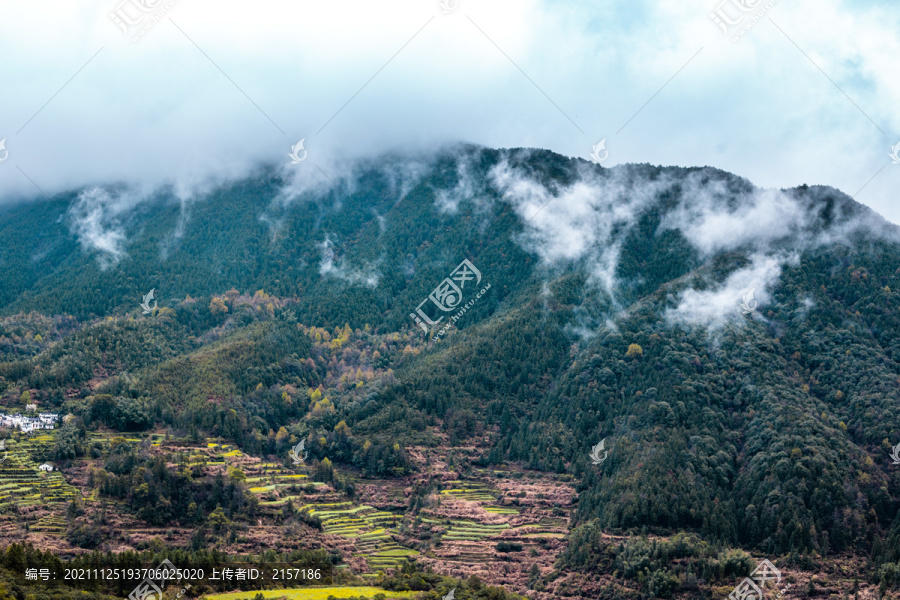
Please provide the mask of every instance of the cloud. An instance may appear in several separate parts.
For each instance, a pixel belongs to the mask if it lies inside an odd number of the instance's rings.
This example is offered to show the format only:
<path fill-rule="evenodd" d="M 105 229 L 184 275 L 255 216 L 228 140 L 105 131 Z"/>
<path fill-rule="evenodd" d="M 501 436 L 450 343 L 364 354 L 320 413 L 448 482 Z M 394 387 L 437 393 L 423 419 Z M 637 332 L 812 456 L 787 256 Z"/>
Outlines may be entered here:
<path fill-rule="evenodd" d="M 381 277 L 380 273 L 374 265 L 367 265 L 362 268 L 355 268 L 348 265 L 345 257 L 337 258 L 334 251 L 334 244 L 327 233 L 325 239 L 317 245 L 321 253 L 319 272 L 323 277 L 333 277 L 352 284 L 363 285 L 370 288 L 377 287 Z"/>
<path fill-rule="evenodd" d="M 731 180 L 709 178 L 705 171 L 692 173 L 681 186 L 683 198 L 664 218 L 660 229 L 677 229 L 707 258 L 724 251 L 745 251 L 752 264 L 732 273 L 723 284 L 683 291 L 677 298 L 678 307 L 666 311 L 665 317 L 670 324 L 703 325 L 715 330 L 730 322 L 745 322 L 735 303 L 753 288 L 761 308 L 771 301 L 770 292 L 778 282 L 784 264 L 797 264 L 801 253 L 834 244 L 853 245 L 854 234 L 864 232 L 869 239 L 879 238 L 895 242 L 900 241 L 897 228 L 864 207 L 857 210 L 834 190 L 819 187 L 790 191 L 757 189 L 742 181 L 737 185 Z"/>
<path fill-rule="evenodd" d="M 119 217 L 130 210 L 145 198 L 145 195 L 121 189 L 112 192 L 103 188 L 93 187 L 81 192 L 68 211 L 70 228 L 86 251 L 96 252 L 98 261 L 102 269 L 106 269 L 117 264 L 126 254 L 124 247 L 126 240 L 125 228 Z"/>
<path fill-rule="evenodd" d="M 701 174 L 692 173 L 685 183 L 684 193 L 687 200 L 680 203 L 677 209 L 667 215 L 662 228 L 678 229 L 699 249 L 707 255 L 724 250 L 729 250 L 748 246 L 763 249 L 792 236 L 796 237 L 807 227 L 815 217 L 806 206 L 802 205 L 789 195 L 779 190 L 754 190 L 749 193 L 729 189 L 727 180 L 712 180 L 704 184 L 699 181 Z"/>
<path fill-rule="evenodd" d="M 279 190 L 273 204 L 283 209 L 298 201 L 305 200 L 312 200 L 320 202 L 322 198 L 330 193 L 335 192 L 335 206 L 340 206 L 342 196 L 351 193 L 355 179 L 354 174 L 355 163 L 349 160 L 338 157 L 328 156 L 329 157 L 302 163 L 281 169 L 276 173 L 285 181 Z"/>
<path fill-rule="evenodd" d="M 667 214 L 662 224 L 661 229 L 678 229 L 699 249 L 706 255 L 725 250 L 748 248 L 771 250 L 786 242 L 798 250 L 840 242 L 848 244 L 854 233 L 864 231 L 868 235 L 898 241 L 898 229 L 872 211 L 843 201 L 833 202 L 841 194 L 830 188 L 815 186 L 799 190 L 777 190 L 756 188 L 748 181 L 729 179 L 702 170 L 691 173 L 684 182 L 679 183 L 684 199 L 675 210 Z"/>
<path fill-rule="evenodd" d="M 166 186 L 165 192 L 171 192 L 179 204 L 179 214 L 174 230 L 168 233 L 160 243 L 160 255 L 163 260 L 167 259 L 172 251 L 178 247 L 184 235 L 186 227 L 190 219 L 192 204 L 197 201 L 212 194 L 217 188 L 232 180 L 230 176 L 223 179 L 214 179 L 207 174 L 195 173 L 191 175 L 185 175 L 178 179 L 170 186 Z"/>
<path fill-rule="evenodd" d="M 606 170 L 587 163 L 579 163 L 571 183 L 547 185 L 523 163 L 534 154 L 530 151 L 505 152 L 505 157 L 490 173 L 490 182 L 504 199 L 512 203 L 525 225 L 525 230 L 518 240 L 522 246 L 538 255 L 545 266 L 552 267 L 567 263 L 584 262 L 593 282 L 598 284 L 616 302 L 616 271 L 619 265 L 622 243 L 639 218 L 663 191 L 678 187 L 689 201 L 682 202 L 666 227 L 680 228 L 695 245 L 710 250 L 719 242 L 710 238 L 719 222 L 727 217 L 721 209 L 728 194 L 724 181 L 708 181 L 702 185 L 699 177 L 689 177 L 683 181 L 665 176 L 653 180 L 639 169 L 622 167 Z M 740 235 L 748 239 L 753 232 L 747 231 Z M 740 220 L 741 214 L 736 214 L 730 220 Z"/>
<path fill-rule="evenodd" d="M 781 274 L 783 263 L 796 261 L 796 257 L 784 258 L 756 254 L 752 256 L 750 265 L 732 272 L 724 282 L 702 290 L 690 288 L 673 297 L 677 304 L 676 308 L 668 308 L 663 315 L 669 325 L 704 326 L 712 330 L 720 329 L 729 323 L 740 322 L 746 318 L 742 311 L 741 302 L 751 290 L 758 305 L 748 304 L 749 308 L 761 309 L 772 301 L 771 291 Z"/>
<path fill-rule="evenodd" d="M 383 162 L 388 163 L 381 169 L 387 176 L 394 195 L 398 198 L 397 203 L 402 202 L 411 191 L 430 173 L 434 166 L 434 154 L 428 153 L 423 153 L 418 155 L 400 154 L 383 157 Z M 382 165 L 369 165 L 376 168 Z"/>
<path fill-rule="evenodd" d="M 341 179 L 334 157 L 372 157 L 393 149 L 425 153 L 447 142 L 466 141 L 490 147 L 541 147 L 584 158 L 598 140 L 607 137 L 611 164 L 632 163 L 720 166 L 771 188 L 823 183 L 854 193 L 871 180 L 859 197 L 893 220 L 900 220 L 895 194 L 900 168 L 885 168 L 889 148 L 900 139 L 900 82 L 892 75 L 900 69 L 900 17 L 891 1 L 806 0 L 779 3 L 737 45 L 726 40 L 708 16 L 716 1 L 691 5 L 645 0 L 612 0 L 599 8 L 587 0 L 498 0 L 488 3 L 462 2 L 455 12 L 442 16 L 437 2 L 398 0 L 389 4 L 344 0 L 326 3 L 299 3 L 277 0 L 252 6 L 232 0 L 210 4 L 181 0 L 136 44 L 127 39 L 109 17 L 119 1 L 49 0 L 0 4 L 0 52 L 5 57 L 0 100 L 0 139 L 6 137 L 10 157 L 0 168 L 0 203 L 41 197 L 24 173 L 49 194 L 117 181 L 153 187 L 201 178 L 217 181 L 249 175 L 259 163 L 287 166 L 289 147 L 304 137 L 309 156 L 291 181 L 297 193 Z M 843 95 L 815 66 L 840 85 Z M 846 37 L 860 43 L 833 44 Z"/>
<path fill-rule="evenodd" d="M 448 214 L 454 214 L 458 212 L 460 203 L 467 201 L 475 201 L 478 193 L 483 190 L 483 184 L 477 181 L 473 169 L 474 154 L 466 152 L 459 155 L 456 165 L 456 183 L 451 189 L 436 189 L 436 204 L 439 211 Z"/>
<path fill-rule="evenodd" d="M 615 300 L 614 288 L 617 284 L 615 273 L 619 263 L 621 245 L 628 230 L 633 227 L 641 213 L 652 201 L 664 183 L 641 178 L 635 180 L 627 169 L 603 170 L 585 163 L 578 165 L 575 179 L 571 184 L 548 187 L 520 166 L 515 166 L 508 154 L 490 173 L 491 182 L 505 199 L 512 203 L 525 225 L 525 231 L 519 240 L 523 246 L 536 252 L 544 264 L 549 266 L 584 260 L 593 281 L 599 284 Z"/>
<path fill-rule="evenodd" d="M 617 276 L 624 241 L 650 209 L 659 213 L 660 225 L 655 235 L 675 229 L 696 249 L 698 257 L 705 261 L 724 252 L 742 252 L 751 264 L 734 272 L 721 285 L 708 282 L 700 289 L 687 289 L 672 299 L 678 304 L 664 315 L 669 324 L 706 325 L 715 329 L 741 315 L 736 306 L 746 291 L 755 288 L 761 307 L 770 301 L 770 291 L 780 277 L 782 264 L 795 263 L 801 253 L 835 243 L 852 245 L 855 232 L 899 242 L 898 229 L 864 207 L 860 207 L 833 189 L 816 187 L 785 191 L 755 188 L 750 182 L 714 169 L 661 170 L 639 165 L 603 169 L 581 160 L 559 175 L 559 165 L 553 166 L 558 179 L 549 179 L 533 164 L 547 164 L 533 151 L 504 151 L 502 161 L 490 171 L 490 183 L 505 200 L 511 203 L 524 222 L 524 231 L 517 240 L 525 249 L 536 254 L 548 270 L 574 264 L 590 273 L 589 282 L 607 293 L 611 301 L 608 311 L 621 310 L 625 305 L 621 297 L 624 284 Z M 584 314 L 584 327 L 597 322 L 597 315 Z"/>

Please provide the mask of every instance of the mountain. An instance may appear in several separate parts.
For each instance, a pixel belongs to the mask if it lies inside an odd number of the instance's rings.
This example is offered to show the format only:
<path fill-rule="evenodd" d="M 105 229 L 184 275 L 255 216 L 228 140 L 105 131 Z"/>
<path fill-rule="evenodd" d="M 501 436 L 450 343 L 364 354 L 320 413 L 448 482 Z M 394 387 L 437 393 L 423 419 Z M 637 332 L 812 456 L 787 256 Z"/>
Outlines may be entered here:
<path fill-rule="evenodd" d="M 535 527 L 569 519 L 528 553 L 522 547 L 535 538 L 500 535 L 491 561 L 517 551 L 522 569 L 478 571 L 487 582 L 533 597 L 723 597 L 765 557 L 778 564 L 795 587 L 838 593 L 880 584 L 882 593 L 900 584 L 900 474 L 890 452 L 900 439 L 895 399 L 900 385 L 900 236 L 896 227 L 836 189 L 816 187 L 766 191 L 719 169 L 622 165 L 609 169 L 542 150 L 456 146 L 429 157 L 388 156 L 340 168 L 332 183 L 313 167 L 295 173 L 264 166 L 253 176 L 187 198 L 172 187 L 141 195 L 123 185 L 87 188 L 42 201 L 4 207 L 0 220 L 0 401 L 11 413 L 31 402 L 75 417 L 57 431 L 51 447 L 30 449 L 34 458 L 59 460 L 69 483 L 115 501 L 123 515 L 152 527 L 171 523 L 206 532 L 219 508 L 234 523 L 265 515 L 266 502 L 284 502 L 279 486 L 259 492 L 229 462 L 229 492 L 214 492 L 201 467 L 192 483 L 167 474 L 153 453 L 173 439 L 187 447 L 214 439 L 249 457 L 285 462 L 301 439 L 309 455 L 307 476 L 327 485 L 336 502 L 360 500 L 408 519 L 393 540 L 450 576 L 485 559 L 444 560 L 428 517 L 466 481 L 495 490 L 496 507 L 468 530 L 478 541 L 496 516 L 534 502 Z M 112 531 L 73 510 L 67 521 L 67 547 L 111 549 Z M 158 303 L 145 315 L 139 303 L 151 288 Z M 589 453 L 603 439 L 605 458 L 595 461 Z M 126 448 L 131 436 L 145 436 L 142 447 Z M 301 528 L 316 525 L 308 510 Z"/>

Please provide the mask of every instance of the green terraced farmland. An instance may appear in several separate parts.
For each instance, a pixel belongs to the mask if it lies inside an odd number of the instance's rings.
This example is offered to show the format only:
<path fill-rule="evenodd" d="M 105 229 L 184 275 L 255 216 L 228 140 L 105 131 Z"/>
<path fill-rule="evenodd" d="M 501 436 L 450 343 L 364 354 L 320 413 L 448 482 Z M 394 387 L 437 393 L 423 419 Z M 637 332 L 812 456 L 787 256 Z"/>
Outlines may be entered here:
<path fill-rule="evenodd" d="M 365 557 L 369 568 L 375 571 L 397 568 L 404 564 L 408 557 L 418 555 L 417 551 L 399 545 L 391 539 L 392 527 L 400 521 L 400 516 L 365 505 L 356 505 L 351 502 L 327 504 L 306 504 L 299 509 L 317 517 L 321 520 L 324 532 L 333 535 L 338 535 L 356 540 L 357 556 Z"/>
<path fill-rule="evenodd" d="M 494 502 L 499 495 L 499 491 L 484 484 L 468 481 L 452 481 L 448 484 L 454 487 L 448 489 L 442 490 L 440 494 L 447 495 L 469 501 L 484 502 Z"/>
<path fill-rule="evenodd" d="M 259 504 L 262 506 L 280 506 L 285 504 L 289 501 L 295 501 L 295 502 L 304 500 L 304 496 L 285 496 L 277 500 L 271 501 L 261 501 Z"/>
<path fill-rule="evenodd" d="M 38 463 L 32 460 L 32 455 L 43 446 L 53 443 L 54 434 L 46 434 L 8 442 L 4 460 L 0 464 L 0 508 L 13 504 L 20 506 L 63 503 L 71 500 L 79 490 L 66 483 L 61 473 L 55 470 L 48 473 L 38 470 Z M 56 522 L 38 522 L 37 531 L 58 532 L 63 528 Z"/>
<path fill-rule="evenodd" d="M 441 538 L 447 540 L 481 541 L 495 535 L 497 535 L 510 527 L 510 524 L 506 523 L 496 525 L 482 524 L 474 522 L 460 521 L 452 521 L 448 530 Z"/>
<path fill-rule="evenodd" d="M 507 507 L 499 507 L 489 506 L 483 508 L 487 512 L 498 514 L 519 514 L 520 512 L 519 510 Z"/>
<path fill-rule="evenodd" d="M 66 530 L 66 523 L 64 518 L 60 516 L 47 516 L 42 518 L 34 525 L 30 526 L 31 531 L 50 533 L 62 536 Z"/>

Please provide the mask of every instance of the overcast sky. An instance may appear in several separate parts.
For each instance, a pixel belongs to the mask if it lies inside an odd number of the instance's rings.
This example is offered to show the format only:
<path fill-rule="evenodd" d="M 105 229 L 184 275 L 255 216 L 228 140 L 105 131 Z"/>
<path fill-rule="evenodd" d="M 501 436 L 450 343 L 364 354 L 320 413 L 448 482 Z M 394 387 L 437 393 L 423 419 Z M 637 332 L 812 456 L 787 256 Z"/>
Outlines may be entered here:
<path fill-rule="evenodd" d="M 540 147 L 588 159 L 593 145 L 606 138 L 607 166 L 629 162 L 690 166 L 710 165 L 737 173 L 766 188 L 825 183 L 839 188 L 900 224 L 900 168 L 888 155 L 900 139 L 900 13 L 896 0 L 727 0 L 650 1 L 634 0 L 446 0 L 445 13 L 439 0 L 346 1 L 120 0 L 0 0 L 0 141 L 0 203 L 90 184 L 121 182 L 148 187 L 175 181 L 186 194 L 208 180 L 240 176 L 262 160 L 289 164 L 290 147 L 302 139 L 310 160 L 298 165 L 312 177 L 322 177 L 309 165 L 328 165 L 390 149 L 428 150 L 449 142 L 466 141 L 496 147 Z M 735 43 L 709 16 L 719 8 L 721 16 L 742 22 L 729 28 L 732 36 L 748 23 L 754 25 Z M 140 23 L 121 29 L 109 14 L 128 22 L 142 17 L 153 26 L 137 39 Z M 740 1 L 755 7 L 742 12 Z"/>

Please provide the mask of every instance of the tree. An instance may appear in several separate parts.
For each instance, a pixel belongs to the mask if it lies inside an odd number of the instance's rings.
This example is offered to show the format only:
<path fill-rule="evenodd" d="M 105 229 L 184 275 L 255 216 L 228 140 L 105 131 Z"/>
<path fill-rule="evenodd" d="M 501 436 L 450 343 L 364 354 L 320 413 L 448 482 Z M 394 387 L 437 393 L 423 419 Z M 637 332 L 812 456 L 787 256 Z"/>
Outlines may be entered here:
<path fill-rule="evenodd" d="M 640 358 L 643 354 L 643 350 L 641 346 L 635 343 L 629 345 L 626 353 L 626 357 L 631 358 L 636 358 L 634 357 Z"/>
<path fill-rule="evenodd" d="M 213 297 L 210 303 L 209 307 L 211 314 L 223 314 L 228 312 L 228 307 L 225 303 L 224 299 L 220 297 Z"/>
<path fill-rule="evenodd" d="M 315 473 L 315 480 L 326 483 L 332 483 L 334 474 L 332 463 L 328 458 L 324 458 L 317 467 Z"/>
<path fill-rule="evenodd" d="M 230 467 L 228 470 L 229 479 L 234 482 L 238 483 L 245 482 L 247 478 L 244 472 L 240 469 L 236 467 Z"/>
<path fill-rule="evenodd" d="M 219 505 L 210 514 L 208 518 L 208 524 L 216 534 L 221 534 L 229 526 L 230 522 L 226 516 L 223 508 Z"/>
<path fill-rule="evenodd" d="M 4 557 L 4 565 L 11 571 L 18 573 L 24 572 L 26 565 L 25 553 L 22 546 L 14 543 L 9 546 Z"/>

